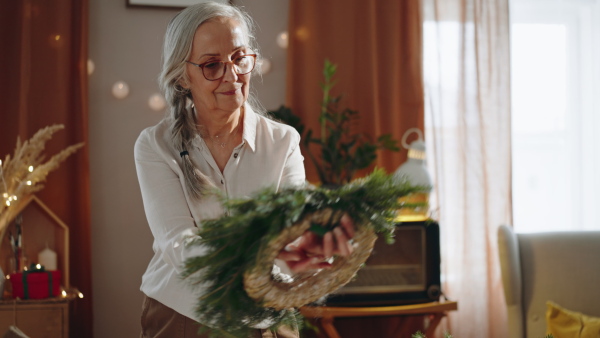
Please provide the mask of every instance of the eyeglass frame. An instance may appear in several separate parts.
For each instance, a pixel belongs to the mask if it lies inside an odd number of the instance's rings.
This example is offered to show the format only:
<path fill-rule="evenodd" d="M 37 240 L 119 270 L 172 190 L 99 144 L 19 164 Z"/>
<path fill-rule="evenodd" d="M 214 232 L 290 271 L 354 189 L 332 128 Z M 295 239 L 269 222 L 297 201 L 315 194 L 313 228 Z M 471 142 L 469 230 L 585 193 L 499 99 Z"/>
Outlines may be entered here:
<path fill-rule="evenodd" d="M 201 71 L 206 80 L 211 81 L 216 81 L 222 79 L 225 75 L 227 67 L 225 66 L 228 64 L 232 64 L 234 73 L 237 75 L 245 75 L 250 73 L 256 67 L 257 59 L 258 54 L 244 54 L 246 55 L 241 55 L 237 57 L 231 61 L 223 61 L 221 60 L 217 61 L 213 60 L 205 62 L 198 64 L 186 60 L 185 62 L 190 64 L 201 69 Z M 221 62 L 225 65 L 223 69 L 223 74 L 219 77 L 215 79 L 208 79 L 204 73 L 204 69 L 205 65 L 210 63 L 214 63 L 217 62 Z M 235 60 L 244 57 L 249 56 L 254 57 L 254 61 L 252 69 L 245 73 L 237 73 L 235 70 Z"/>

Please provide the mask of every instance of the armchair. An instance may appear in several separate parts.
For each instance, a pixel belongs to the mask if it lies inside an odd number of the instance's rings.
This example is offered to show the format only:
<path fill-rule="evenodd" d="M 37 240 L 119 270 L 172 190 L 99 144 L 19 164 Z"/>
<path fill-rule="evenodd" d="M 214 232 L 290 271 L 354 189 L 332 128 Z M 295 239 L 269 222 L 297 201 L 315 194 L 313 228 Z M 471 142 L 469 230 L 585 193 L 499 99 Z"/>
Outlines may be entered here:
<path fill-rule="evenodd" d="M 503 285 L 508 312 L 509 336 L 513 338 L 541 338 L 545 336 L 546 328 L 546 301 L 553 301 L 568 309 L 596 317 L 600 317 L 600 231 L 528 233 L 515 233 L 511 227 L 503 225 L 498 228 L 498 242 Z"/>

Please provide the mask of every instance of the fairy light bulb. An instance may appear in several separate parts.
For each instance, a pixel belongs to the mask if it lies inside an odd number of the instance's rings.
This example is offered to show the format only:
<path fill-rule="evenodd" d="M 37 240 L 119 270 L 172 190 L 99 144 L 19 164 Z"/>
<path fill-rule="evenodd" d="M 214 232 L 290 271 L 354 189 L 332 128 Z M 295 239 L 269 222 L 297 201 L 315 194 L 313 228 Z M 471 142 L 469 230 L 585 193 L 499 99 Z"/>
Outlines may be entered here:
<path fill-rule="evenodd" d="M 288 36 L 288 32 L 286 31 L 279 33 L 277 37 L 277 43 L 280 48 L 285 49 L 288 47 L 288 43 L 289 41 Z"/>
<path fill-rule="evenodd" d="M 32 181 L 28 180 L 27 182 L 26 180 L 26 185 L 31 186 L 32 185 Z"/>
<path fill-rule="evenodd" d="M 112 89 L 112 93 L 115 98 L 119 99 L 123 99 L 128 96 L 129 92 L 129 88 L 128 84 L 123 81 L 118 81 L 113 85 Z"/>
<path fill-rule="evenodd" d="M 83 293 L 79 292 L 78 294 L 79 298 L 84 298 L 84 297 Z"/>
<path fill-rule="evenodd" d="M 88 76 L 93 74 L 95 69 L 95 64 L 92 59 L 88 59 L 87 62 L 87 70 Z"/>
<path fill-rule="evenodd" d="M 261 58 L 257 61 L 257 68 L 258 72 L 260 75 L 264 75 L 270 72 L 271 68 L 271 62 L 269 59 L 265 59 Z"/>
<path fill-rule="evenodd" d="M 148 104 L 151 109 L 155 111 L 159 111 L 163 110 L 166 106 L 166 102 L 162 95 L 157 93 L 156 93 L 149 97 Z"/>
<path fill-rule="evenodd" d="M 33 166 L 29 166 L 28 169 L 29 172 L 33 172 L 34 168 Z"/>

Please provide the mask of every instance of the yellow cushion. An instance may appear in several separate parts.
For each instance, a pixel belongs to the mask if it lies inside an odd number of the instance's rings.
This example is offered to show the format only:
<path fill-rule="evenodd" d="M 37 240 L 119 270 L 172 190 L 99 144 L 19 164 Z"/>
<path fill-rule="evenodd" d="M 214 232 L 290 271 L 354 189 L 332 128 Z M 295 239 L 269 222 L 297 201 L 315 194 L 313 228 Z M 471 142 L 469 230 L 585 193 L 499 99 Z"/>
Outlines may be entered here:
<path fill-rule="evenodd" d="M 600 318 L 588 316 L 581 313 L 566 309 L 551 301 L 547 301 L 546 321 L 547 323 L 547 334 L 552 334 L 554 338 L 595 338 L 600 337 Z"/>

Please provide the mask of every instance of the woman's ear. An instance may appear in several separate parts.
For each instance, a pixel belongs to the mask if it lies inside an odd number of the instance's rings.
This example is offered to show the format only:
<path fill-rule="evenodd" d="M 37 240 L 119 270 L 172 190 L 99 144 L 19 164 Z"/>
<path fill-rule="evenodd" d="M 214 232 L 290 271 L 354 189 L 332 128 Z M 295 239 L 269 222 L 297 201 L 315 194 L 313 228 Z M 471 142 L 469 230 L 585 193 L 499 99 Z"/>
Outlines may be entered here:
<path fill-rule="evenodd" d="M 190 89 L 190 86 L 188 82 L 185 78 L 186 77 L 181 77 L 178 81 L 178 85 L 182 88 L 188 90 Z"/>

